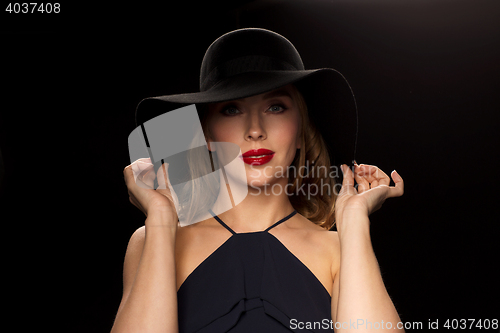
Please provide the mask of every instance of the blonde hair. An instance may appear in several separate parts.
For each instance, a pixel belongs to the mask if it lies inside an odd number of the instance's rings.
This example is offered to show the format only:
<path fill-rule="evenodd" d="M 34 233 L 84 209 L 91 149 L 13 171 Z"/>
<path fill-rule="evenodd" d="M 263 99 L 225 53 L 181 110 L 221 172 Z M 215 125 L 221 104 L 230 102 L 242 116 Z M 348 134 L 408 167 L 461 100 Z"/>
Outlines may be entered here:
<path fill-rule="evenodd" d="M 309 118 L 307 106 L 303 96 L 296 87 L 292 84 L 292 98 L 295 102 L 301 115 L 301 124 L 300 137 L 301 147 L 298 151 L 290 167 L 295 170 L 309 170 L 304 178 L 299 172 L 289 173 L 288 182 L 290 184 L 289 199 L 293 207 L 302 215 L 316 224 L 328 230 L 332 228 L 335 222 L 335 203 L 337 196 L 335 190 L 335 178 L 328 176 L 331 165 L 327 147 L 320 132 L 314 127 Z M 214 202 L 204 202 L 203 198 L 196 198 L 193 193 L 213 193 L 210 197 L 214 198 L 220 189 L 201 181 L 200 175 L 206 175 L 214 170 L 197 170 L 191 166 L 192 179 L 190 204 L 186 210 L 187 216 L 192 217 L 208 210 Z M 208 116 L 208 104 L 196 104 L 204 134 L 208 131 L 207 124 Z M 319 194 L 311 196 L 302 194 L 298 189 L 311 187 L 320 188 L 326 187 L 331 190 L 325 193 L 321 190 Z M 217 159 L 213 157 L 209 151 L 211 163 L 215 163 Z M 201 157 L 192 155 L 188 158 L 193 161 Z M 315 168 L 314 172 L 309 172 L 310 167 Z M 200 163 L 191 163 L 189 165 L 200 165 Z M 211 164 L 201 163 L 204 167 Z M 213 183 L 220 183 L 215 178 Z M 212 177 L 218 177 L 215 172 Z"/>

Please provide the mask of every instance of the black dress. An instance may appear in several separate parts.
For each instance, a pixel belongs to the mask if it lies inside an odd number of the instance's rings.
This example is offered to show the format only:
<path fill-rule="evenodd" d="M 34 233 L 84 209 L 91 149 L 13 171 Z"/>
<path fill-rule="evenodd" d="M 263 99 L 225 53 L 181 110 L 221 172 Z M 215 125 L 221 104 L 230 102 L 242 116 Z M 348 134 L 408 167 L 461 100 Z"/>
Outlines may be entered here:
<path fill-rule="evenodd" d="M 250 333 L 283 332 L 328 332 L 331 325 L 331 298 L 328 292 L 312 272 L 275 237 L 267 231 L 297 214 L 295 211 L 263 231 L 244 233 L 236 233 L 211 211 L 210 212 L 219 223 L 232 233 L 232 236 L 199 265 L 187 278 L 178 290 L 178 309 L 179 331 L 183 333 L 197 332 L 201 333 L 246 332 Z"/>

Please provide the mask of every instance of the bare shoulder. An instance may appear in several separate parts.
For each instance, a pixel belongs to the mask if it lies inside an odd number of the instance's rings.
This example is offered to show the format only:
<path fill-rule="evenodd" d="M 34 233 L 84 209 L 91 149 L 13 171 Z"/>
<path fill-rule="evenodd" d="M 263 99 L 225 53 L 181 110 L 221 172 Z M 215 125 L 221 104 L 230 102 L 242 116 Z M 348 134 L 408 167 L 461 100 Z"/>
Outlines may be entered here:
<path fill-rule="evenodd" d="M 223 228 L 212 218 L 186 226 L 180 227 L 177 229 L 176 240 L 176 249 L 177 259 L 182 260 L 184 254 L 193 253 L 203 256 L 208 251 L 212 251 L 225 241 L 231 234 L 227 230 Z"/>
<path fill-rule="evenodd" d="M 196 223 L 181 227 L 177 228 L 176 242 L 183 243 L 197 243 L 200 241 L 205 240 L 207 235 L 213 236 L 212 234 L 220 229 L 218 223 L 217 224 L 213 218 L 205 220 Z"/>
<path fill-rule="evenodd" d="M 324 253 L 328 255 L 333 262 L 333 265 L 337 265 L 340 260 L 340 244 L 338 234 L 336 231 L 330 231 L 316 224 L 302 215 L 299 215 L 297 227 L 303 230 L 303 234 L 310 245 L 313 245 Z"/>
<path fill-rule="evenodd" d="M 312 238 L 313 236 L 315 241 L 328 246 L 333 246 L 335 249 L 339 244 L 339 240 L 337 231 L 329 231 L 303 216 L 298 213 L 298 222 L 295 227 L 302 229 L 308 233 Z"/>

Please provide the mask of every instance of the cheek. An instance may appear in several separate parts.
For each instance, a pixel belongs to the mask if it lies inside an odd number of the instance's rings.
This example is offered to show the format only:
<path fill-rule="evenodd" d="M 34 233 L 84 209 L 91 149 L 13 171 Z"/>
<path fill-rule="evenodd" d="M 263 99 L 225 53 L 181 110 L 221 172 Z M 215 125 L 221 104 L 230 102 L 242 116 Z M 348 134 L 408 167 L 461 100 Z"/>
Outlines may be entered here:
<path fill-rule="evenodd" d="M 276 138 L 276 142 L 282 147 L 288 147 L 288 150 L 294 154 L 297 148 L 297 145 L 300 127 L 300 122 L 293 120 L 284 122 L 275 128 L 275 132 L 276 130 L 274 137 Z"/>
<path fill-rule="evenodd" d="M 241 137 L 241 130 L 239 126 L 235 123 L 231 124 L 228 122 L 224 123 L 220 123 L 216 126 L 212 128 L 211 132 L 213 141 L 218 142 L 216 141 L 223 142 L 237 142 Z"/>
<path fill-rule="evenodd" d="M 225 119 L 217 119 L 217 121 L 208 122 L 207 127 L 208 132 L 207 134 L 207 141 L 218 142 L 229 142 L 239 144 L 241 139 L 241 132 L 242 130 L 238 123 L 233 121 L 225 121 Z"/>

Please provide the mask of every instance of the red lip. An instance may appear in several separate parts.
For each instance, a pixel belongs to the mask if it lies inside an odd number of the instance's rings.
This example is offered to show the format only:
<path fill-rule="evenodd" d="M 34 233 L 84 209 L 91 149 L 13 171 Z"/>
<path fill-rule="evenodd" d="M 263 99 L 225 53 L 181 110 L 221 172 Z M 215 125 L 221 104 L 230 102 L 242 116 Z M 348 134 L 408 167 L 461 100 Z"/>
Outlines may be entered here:
<path fill-rule="evenodd" d="M 242 154 L 243 157 L 257 156 L 262 155 L 269 155 L 274 154 L 274 151 L 273 151 L 266 149 L 261 148 L 259 149 L 252 149 Z"/>
<path fill-rule="evenodd" d="M 241 155 L 243 160 L 246 164 L 255 165 L 262 165 L 268 163 L 274 156 L 275 152 L 274 152 L 270 150 L 261 148 L 262 149 L 253 149 L 248 151 Z M 266 155 L 264 156 L 256 158 L 251 156 L 258 156 L 261 155 Z"/>

